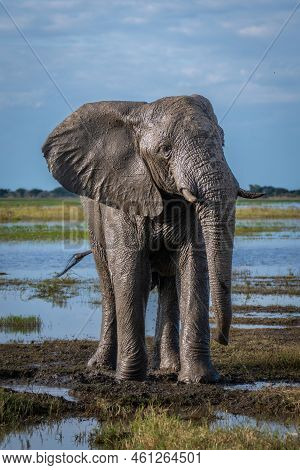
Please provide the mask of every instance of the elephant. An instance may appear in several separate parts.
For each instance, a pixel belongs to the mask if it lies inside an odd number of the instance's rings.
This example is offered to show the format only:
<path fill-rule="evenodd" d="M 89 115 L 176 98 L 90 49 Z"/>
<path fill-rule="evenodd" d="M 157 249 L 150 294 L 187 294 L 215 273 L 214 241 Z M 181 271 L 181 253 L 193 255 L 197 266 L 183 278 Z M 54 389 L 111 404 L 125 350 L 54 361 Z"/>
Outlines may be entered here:
<path fill-rule="evenodd" d="M 66 189 L 81 196 L 84 212 L 87 219 L 91 246 L 100 280 L 102 295 L 102 323 L 100 344 L 87 365 L 115 370 L 117 380 L 146 380 L 148 363 L 145 335 L 145 313 L 150 289 L 156 285 L 158 290 L 158 307 L 154 347 L 154 367 L 178 372 L 178 381 L 189 383 L 214 383 L 220 381 L 220 375 L 212 364 L 210 348 L 209 297 L 211 293 L 213 311 L 216 318 L 215 340 L 222 345 L 228 345 L 232 313 L 231 296 L 232 255 L 235 224 L 235 206 L 237 197 L 256 198 L 262 194 L 242 190 L 223 156 L 224 134 L 209 100 L 201 95 L 164 97 L 153 102 L 105 101 L 85 104 L 71 114 L 51 132 L 42 149 L 52 175 Z"/>

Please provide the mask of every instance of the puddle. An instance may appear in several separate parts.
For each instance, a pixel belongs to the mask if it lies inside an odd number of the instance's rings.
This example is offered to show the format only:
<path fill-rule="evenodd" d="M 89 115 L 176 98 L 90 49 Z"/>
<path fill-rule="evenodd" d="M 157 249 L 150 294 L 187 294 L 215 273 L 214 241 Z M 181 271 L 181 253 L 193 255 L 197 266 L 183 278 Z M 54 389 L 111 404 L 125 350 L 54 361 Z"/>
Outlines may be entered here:
<path fill-rule="evenodd" d="M 61 397 L 68 401 L 76 402 L 78 400 L 70 395 L 69 394 L 70 389 L 61 387 L 52 387 L 40 385 L 30 384 L 31 385 L 20 384 L 16 385 L 12 384 L 1 384 L 0 382 L 0 387 L 10 389 L 19 392 L 26 392 L 38 394 L 46 394 L 50 395 L 54 397 Z"/>
<path fill-rule="evenodd" d="M 232 429 L 238 427 L 251 428 L 266 432 L 274 432 L 283 437 L 289 434 L 294 435 L 298 435 L 298 427 L 293 424 L 283 424 L 276 422 L 270 421 L 260 420 L 243 415 L 238 415 L 220 411 L 216 413 L 216 420 L 210 425 L 210 429 L 213 430 L 221 428 L 224 429 Z"/>
<path fill-rule="evenodd" d="M 255 391 L 263 389 L 269 387 L 277 388 L 280 387 L 285 387 L 300 388 L 300 383 L 286 382 L 281 381 L 275 382 L 256 381 L 258 382 L 251 383 L 241 384 L 228 385 L 224 386 L 224 389 L 231 390 L 242 390 Z"/>
<path fill-rule="evenodd" d="M 88 438 L 90 433 L 95 427 L 100 425 L 96 419 L 68 418 L 55 423 L 48 423 L 26 427 L 24 431 L 18 432 L 11 432 L 4 437 L 0 443 L 1 449 L 6 450 L 85 450 L 90 449 Z"/>

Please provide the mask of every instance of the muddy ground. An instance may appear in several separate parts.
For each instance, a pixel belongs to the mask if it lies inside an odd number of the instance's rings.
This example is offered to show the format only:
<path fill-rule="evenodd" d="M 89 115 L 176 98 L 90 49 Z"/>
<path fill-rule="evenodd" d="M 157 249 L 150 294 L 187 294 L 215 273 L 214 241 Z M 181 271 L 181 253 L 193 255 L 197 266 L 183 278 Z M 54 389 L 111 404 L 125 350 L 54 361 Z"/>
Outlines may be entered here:
<path fill-rule="evenodd" d="M 231 345 L 226 348 L 213 342 L 212 353 L 214 364 L 222 375 L 222 383 L 215 385 L 178 383 L 176 374 L 161 373 L 150 370 L 146 382 L 117 382 L 112 374 L 96 370 L 90 373 L 86 368 L 87 361 L 96 349 L 97 342 L 84 340 L 66 341 L 49 341 L 27 344 L 13 343 L 0 345 L 0 384 L 36 384 L 52 386 L 63 386 L 71 389 L 70 393 L 79 400 L 72 405 L 72 413 L 98 417 L 102 419 L 121 417 L 133 413 L 139 406 L 152 404 L 167 407 L 184 417 L 194 418 L 219 410 L 267 419 L 291 420 L 300 424 L 300 389 L 292 386 L 299 381 L 299 328 L 287 328 L 283 330 L 233 330 Z M 265 388 L 257 391 L 227 389 L 228 384 L 247 383 L 264 380 L 275 382 L 290 382 L 290 386 Z M 60 412 L 64 409 L 63 403 L 66 402 L 66 412 L 70 412 L 70 404 L 60 398 L 61 407 Z M 150 358 L 152 349 L 152 339 L 147 339 Z"/>

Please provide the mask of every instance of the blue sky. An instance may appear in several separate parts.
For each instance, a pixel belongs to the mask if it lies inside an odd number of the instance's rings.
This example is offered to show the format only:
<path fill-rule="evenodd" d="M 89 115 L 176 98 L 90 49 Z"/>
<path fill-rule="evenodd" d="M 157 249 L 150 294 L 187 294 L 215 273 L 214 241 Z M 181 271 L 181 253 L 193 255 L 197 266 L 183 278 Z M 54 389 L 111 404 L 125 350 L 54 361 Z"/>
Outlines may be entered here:
<path fill-rule="evenodd" d="M 231 109 L 227 112 L 233 100 L 296 5 L 296 1 L 258 0 L 245 1 L 225 0 L 84 0 L 0 0 L 0 105 L 1 161 L 0 186 L 14 189 L 18 187 L 50 189 L 58 185 L 48 172 L 40 150 L 42 144 L 49 132 L 74 109 L 86 102 L 105 100 L 140 100 L 151 101 L 164 96 L 199 93 L 210 99 L 220 120 L 226 114 L 221 124 L 225 132 L 225 155 L 241 186 L 247 187 L 249 183 L 266 184 L 291 188 L 300 188 L 299 122 L 300 108 L 300 7 L 295 13 Z M 4 4 L 61 91 L 63 98 L 30 49 L 1 5 Z"/>

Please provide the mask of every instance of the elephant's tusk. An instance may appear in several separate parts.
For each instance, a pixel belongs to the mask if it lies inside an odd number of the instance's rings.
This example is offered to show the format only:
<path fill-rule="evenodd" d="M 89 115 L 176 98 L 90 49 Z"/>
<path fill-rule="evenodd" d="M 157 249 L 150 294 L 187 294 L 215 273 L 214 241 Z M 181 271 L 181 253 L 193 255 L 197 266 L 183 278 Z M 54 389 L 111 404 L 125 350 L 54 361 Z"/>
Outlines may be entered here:
<path fill-rule="evenodd" d="M 253 199 L 261 197 L 265 195 L 264 193 L 253 192 L 244 190 L 244 189 L 239 188 L 238 192 L 238 196 L 245 198 Z"/>
<path fill-rule="evenodd" d="M 187 201 L 191 203 L 195 203 L 197 200 L 196 196 L 193 195 L 188 189 L 184 188 L 180 190 L 182 191 L 181 192 L 184 197 Z"/>

